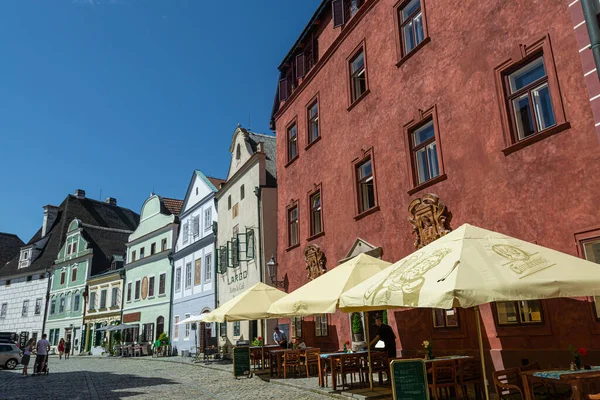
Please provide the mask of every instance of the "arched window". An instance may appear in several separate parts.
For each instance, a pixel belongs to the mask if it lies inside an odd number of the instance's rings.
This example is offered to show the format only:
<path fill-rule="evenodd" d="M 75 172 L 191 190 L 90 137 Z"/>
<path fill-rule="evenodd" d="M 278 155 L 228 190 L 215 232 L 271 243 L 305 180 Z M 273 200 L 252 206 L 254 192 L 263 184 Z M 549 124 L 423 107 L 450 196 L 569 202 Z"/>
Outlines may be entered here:
<path fill-rule="evenodd" d="M 241 157 L 241 148 L 239 143 L 238 142 L 236 149 L 236 160 L 239 160 Z"/>
<path fill-rule="evenodd" d="M 164 331 L 164 318 L 163 316 L 159 316 L 156 321 L 156 340 Z"/>

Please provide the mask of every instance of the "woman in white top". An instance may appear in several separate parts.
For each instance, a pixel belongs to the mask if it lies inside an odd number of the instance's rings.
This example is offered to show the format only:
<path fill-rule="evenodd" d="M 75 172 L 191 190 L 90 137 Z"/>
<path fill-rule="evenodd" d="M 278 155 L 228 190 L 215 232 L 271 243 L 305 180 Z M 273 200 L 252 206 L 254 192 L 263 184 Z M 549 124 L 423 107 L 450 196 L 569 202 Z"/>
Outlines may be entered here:
<path fill-rule="evenodd" d="M 34 340 L 33 338 L 29 340 L 27 344 L 23 350 L 23 355 L 21 361 L 23 368 L 22 376 L 28 376 L 27 372 L 31 354 L 34 344 Z"/>

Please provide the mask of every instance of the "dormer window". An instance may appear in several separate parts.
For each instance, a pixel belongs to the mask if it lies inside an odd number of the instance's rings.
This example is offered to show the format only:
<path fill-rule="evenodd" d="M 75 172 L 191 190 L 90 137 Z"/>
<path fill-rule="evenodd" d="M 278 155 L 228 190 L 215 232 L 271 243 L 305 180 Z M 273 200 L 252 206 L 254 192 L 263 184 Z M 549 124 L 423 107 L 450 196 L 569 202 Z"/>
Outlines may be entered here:
<path fill-rule="evenodd" d="M 24 249 L 26 250 L 21 250 L 19 264 L 19 268 L 21 268 L 28 267 L 30 263 L 31 249 Z"/>
<path fill-rule="evenodd" d="M 22 251 L 21 254 L 21 260 L 28 260 L 29 256 L 29 252 L 26 250 L 27 251 Z"/>

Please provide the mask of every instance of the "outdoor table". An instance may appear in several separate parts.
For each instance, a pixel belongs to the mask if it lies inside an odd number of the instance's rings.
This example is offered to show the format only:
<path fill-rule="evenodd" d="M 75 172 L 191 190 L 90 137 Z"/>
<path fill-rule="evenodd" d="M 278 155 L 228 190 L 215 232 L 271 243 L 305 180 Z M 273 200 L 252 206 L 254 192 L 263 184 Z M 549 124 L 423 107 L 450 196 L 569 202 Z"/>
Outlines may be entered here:
<path fill-rule="evenodd" d="M 532 400 L 535 398 L 531 388 L 530 379 L 533 377 L 544 380 L 548 382 L 559 381 L 570 386 L 572 390 L 572 400 L 583 400 L 583 397 L 580 385 L 582 381 L 593 381 L 600 382 L 600 366 L 592 366 L 590 370 L 585 370 L 585 369 L 576 371 L 566 370 L 551 370 L 529 371 L 522 371 L 521 374 L 523 385 L 525 400 Z"/>
<path fill-rule="evenodd" d="M 321 353 L 319 359 L 319 386 L 324 387 L 323 367 L 322 362 L 325 363 L 329 360 L 331 373 L 332 377 L 332 390 L 336 391 L 337 387 L 337 380 L 335 374 L 335 365 L 340 359 L 342 355 L 347 354 L 357 354 L 364 358 L 368 358 L 368 351 L 356 351 L 352 353 L 337 352 L 331 353 Z"/>
<path fill-rule="evenodd" d="M 424 362 L 427 363 L 432 363 L 440 361 L 444 361 L 453 360 L 457 361 L 461 359 L 471 359 L 474 357 L 470 356 L 444 356 L 442 357 L 437 357 L 433 359 L 425 359 Z"/>
<path fill-rule="evenodd" d="M 275 350 L 280 349 L 281 351 L 281 347 L 277 345 L 265 345 L 264 347 L 262 346 L 250 346 L 250 349 L 251 355 L 253 351 L 261 350 L 261 352 L 263 352 L 267 353 L 271 350 Z M 261 359 L 267 361 L 269 360 L 269 355 L 265 353 L 261 354 Z M 265 366 L 261 364 L 261 367 L 264 371 L 265 367 Z M 256 370 L 256 365 L 255 368 Z"/>
<path fill-rule="evenodd" d="M 277 376 L 279 376 L 280 371 L 284 353 L 293 349 L 285 349 L 277 348 L 275 349 L 269 349 L 270 376 L 274 376 L 274 366 L 276 366 Z M 308 347 L 305 349 L 312 349 L 315 347 Z"/>

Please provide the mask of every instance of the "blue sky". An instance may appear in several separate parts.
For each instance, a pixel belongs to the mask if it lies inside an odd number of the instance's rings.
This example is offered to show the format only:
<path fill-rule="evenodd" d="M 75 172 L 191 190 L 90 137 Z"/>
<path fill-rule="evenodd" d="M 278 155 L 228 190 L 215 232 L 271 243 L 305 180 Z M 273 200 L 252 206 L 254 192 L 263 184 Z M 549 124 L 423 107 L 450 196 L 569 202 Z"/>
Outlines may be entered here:
<path fill-rule="evenodd" d="M 0 231 L 17 233 L 26 243 L 42 224 L 43 204 L 59 204 L 67 194 L 80 187 L 92 198 L 116 197 L 121 205 L 139 212 L 143 202 L 152 191 L 167 197 L 183 198 L 193 169 L 200 169 L 208 175 L 225 177 L 229 163 L 228 147 L 236 124 L 249 125 L 255 131 L 269 133 L 268 124 L 278 76 L 277 67 L 316 9 L 321 0 L 233 0 L 6 0 L 0 2 L 0 162 Z"/>

